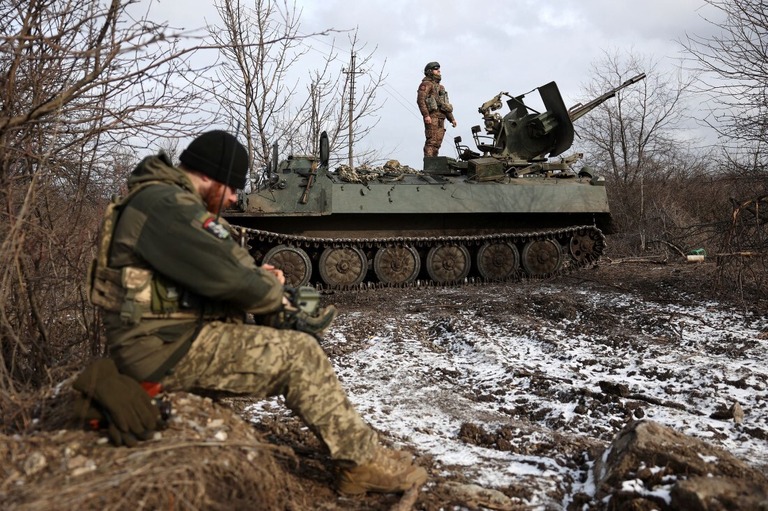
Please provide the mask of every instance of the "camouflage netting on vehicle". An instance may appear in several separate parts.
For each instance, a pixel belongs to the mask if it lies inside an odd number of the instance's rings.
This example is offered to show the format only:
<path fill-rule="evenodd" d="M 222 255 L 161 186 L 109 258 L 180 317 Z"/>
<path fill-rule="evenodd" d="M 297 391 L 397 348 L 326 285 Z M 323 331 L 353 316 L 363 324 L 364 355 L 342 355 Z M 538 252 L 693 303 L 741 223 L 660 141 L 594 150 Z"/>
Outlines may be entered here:
<path fill-rule="evenodd" d="M 351 169 L 348 165 L 341 165 L 336 168 L 336 174 L 342 181 L 356 183 L 361 183 L 365 184 L 369 182 L 378 180 L 383 182 L 396 181 L 401 180 L 404 174 L 416 174 L 421 172 L 406 165 L 401 164 L 396 160 L 390 160 L 380 167 L 371 167 L 367 165 L 362 165 Z"/>

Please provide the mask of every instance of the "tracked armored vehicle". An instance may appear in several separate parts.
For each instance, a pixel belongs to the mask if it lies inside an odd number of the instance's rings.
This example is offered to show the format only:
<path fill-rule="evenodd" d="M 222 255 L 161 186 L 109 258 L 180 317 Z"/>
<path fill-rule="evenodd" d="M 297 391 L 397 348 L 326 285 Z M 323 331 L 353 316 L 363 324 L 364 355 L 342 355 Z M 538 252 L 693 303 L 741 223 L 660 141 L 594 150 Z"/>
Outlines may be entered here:
<path fill-rule="evenodd" d="M 441 157 L 425 158 L 423 170 L 404 169 L 394 161 L 377 171 L 354 171 L 344 166 L 331 170 L 328 165 L 329 152 L 327 136 L 321 136 L 319 155 L 294 155 L 277 164 L 277 147 L 273 151 L 273 160 L 250 193 L 242 195 L 236 209 L 224 215 L 238 229 L 243 245 L 247 245 L 258 262 L 272 264 L 284 270 L 289 286 L 312 284 L 322 288 L 350 288 L 365 286 L 443 285 L 551 276 L 590 265 L 599 259 L 605 247 L 605 234 L 613 231 L 604 180 L 584 168 L 573 170 L 581 155 L 560 156 L 572 145 L 574 134 L 573 121 L 616 94 L 618 90 L 644 78 L 642 74 L 590 102 L 567 109 L 554 81 L 537 88 L 546 111 L 538 113 L 524 103 L 524 97 L 501 93 L 479 107 L 485 126 L 471 128 L 476 149 L 462 145 L 461 137 L 454 138 L 458 158 Z M 503 96 L 510 111 L 500 116 Z"/>

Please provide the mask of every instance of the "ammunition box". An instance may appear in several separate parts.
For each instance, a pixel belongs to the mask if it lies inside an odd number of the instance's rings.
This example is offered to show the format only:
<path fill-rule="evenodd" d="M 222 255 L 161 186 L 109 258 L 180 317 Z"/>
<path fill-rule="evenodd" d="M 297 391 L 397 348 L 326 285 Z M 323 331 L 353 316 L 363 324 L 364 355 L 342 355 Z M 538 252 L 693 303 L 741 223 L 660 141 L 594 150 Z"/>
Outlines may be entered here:
<path fill-rule="evenodd" d="M 428 174 L 445 175 L 460 175 L 461 173 L 459 168 L 463 162 L 458 162 L 453 158 L 442 156 L 438 156 L 436 157 L 424 157 L 424 164 L 423 172 Z"/>
<path fill-rule="evenodd" d="M 500 161 L 494 158 L 480 158 L 478 159 L 470 160 L 469 162 L 467 175 L 478 181 L 482 181 L 493 180 L 505 176 L 504 167 Z"/>

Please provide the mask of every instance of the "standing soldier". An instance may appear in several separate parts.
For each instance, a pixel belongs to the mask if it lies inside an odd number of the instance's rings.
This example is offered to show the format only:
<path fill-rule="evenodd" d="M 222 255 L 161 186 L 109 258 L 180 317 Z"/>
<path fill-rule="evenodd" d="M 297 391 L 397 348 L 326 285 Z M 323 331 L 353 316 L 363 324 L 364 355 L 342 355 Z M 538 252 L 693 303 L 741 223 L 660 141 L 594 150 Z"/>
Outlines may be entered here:
<path fill-rule="evenodd" d="M 449 101 L 447 93 L 444 86 L 440 84 L 441 78 L 440 66 L 438 62 L 430 62 L 425 67 L 424 72 L 425 76 L 418 89 L 417 98 L 417 103 L 424 122 L 426 139 L 423 151 L 425 157 L 433 157 L 437 156 L 442 143 L 445 132 L 444 122 L 446 118 L 451 122 L 452 126 L 456 127 L 457 123 L 453 115 L 453 108 Z"/>

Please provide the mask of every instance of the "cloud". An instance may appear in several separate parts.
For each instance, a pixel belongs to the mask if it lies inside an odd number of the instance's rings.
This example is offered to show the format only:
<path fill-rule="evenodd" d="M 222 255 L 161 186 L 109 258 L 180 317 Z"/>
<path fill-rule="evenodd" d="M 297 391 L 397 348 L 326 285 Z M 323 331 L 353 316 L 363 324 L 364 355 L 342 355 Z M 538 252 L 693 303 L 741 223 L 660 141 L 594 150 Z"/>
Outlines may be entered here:
<path fill-rule="evenodd" d="M 301 32 L 310 33 L 332 28 L 339 30 L 358 30 L 358 37 L 369 52 L 375 50 L 374 66 L 384 66 L 388 79 L 379 96 L 385 104 L 380 111 L 381 120 L 363 145 L 379 150 L 385 159 L 394 158 L 415 167 L 420 167 L 423 128 L 415 103 L 415 94 L 426 63 L 435 60 L 440 62 L 444 71 L 444 83 L 450 94 L 459 124 L 459 129 L 449 128 L 441 154 L 454 156 L 451 140 L 457 134 L 469 141 L 469 128 L 481 121 L 477 107 L 500 91 L 518 94 L 555 80 L 568 106 L 581 99 L 581 86 L 589 80 L 589 66 L 603 57 L 604 51 L 655 56 L 671 68 L 677 65 L 681 47 L 675 42 L 687 32 L 701 33 L 711 29 L 701 17 L 704 0 L 646 0 L 642 2 L 615 0 L 487 0 L 481 3 L 455 0 L 327 0 L 323 2 L 301 0 L 296 3 L 302 9 Z M 154 5 L 176 24 L 192 27 L 204 24 L 203 18 L 216 20 L 216 12 L 208 0 L 165 0 Z M 344 33 L 334 35 L 342 57 L 350 48 Z M 312 39 L 322 50 L 332 37 Z"/>

